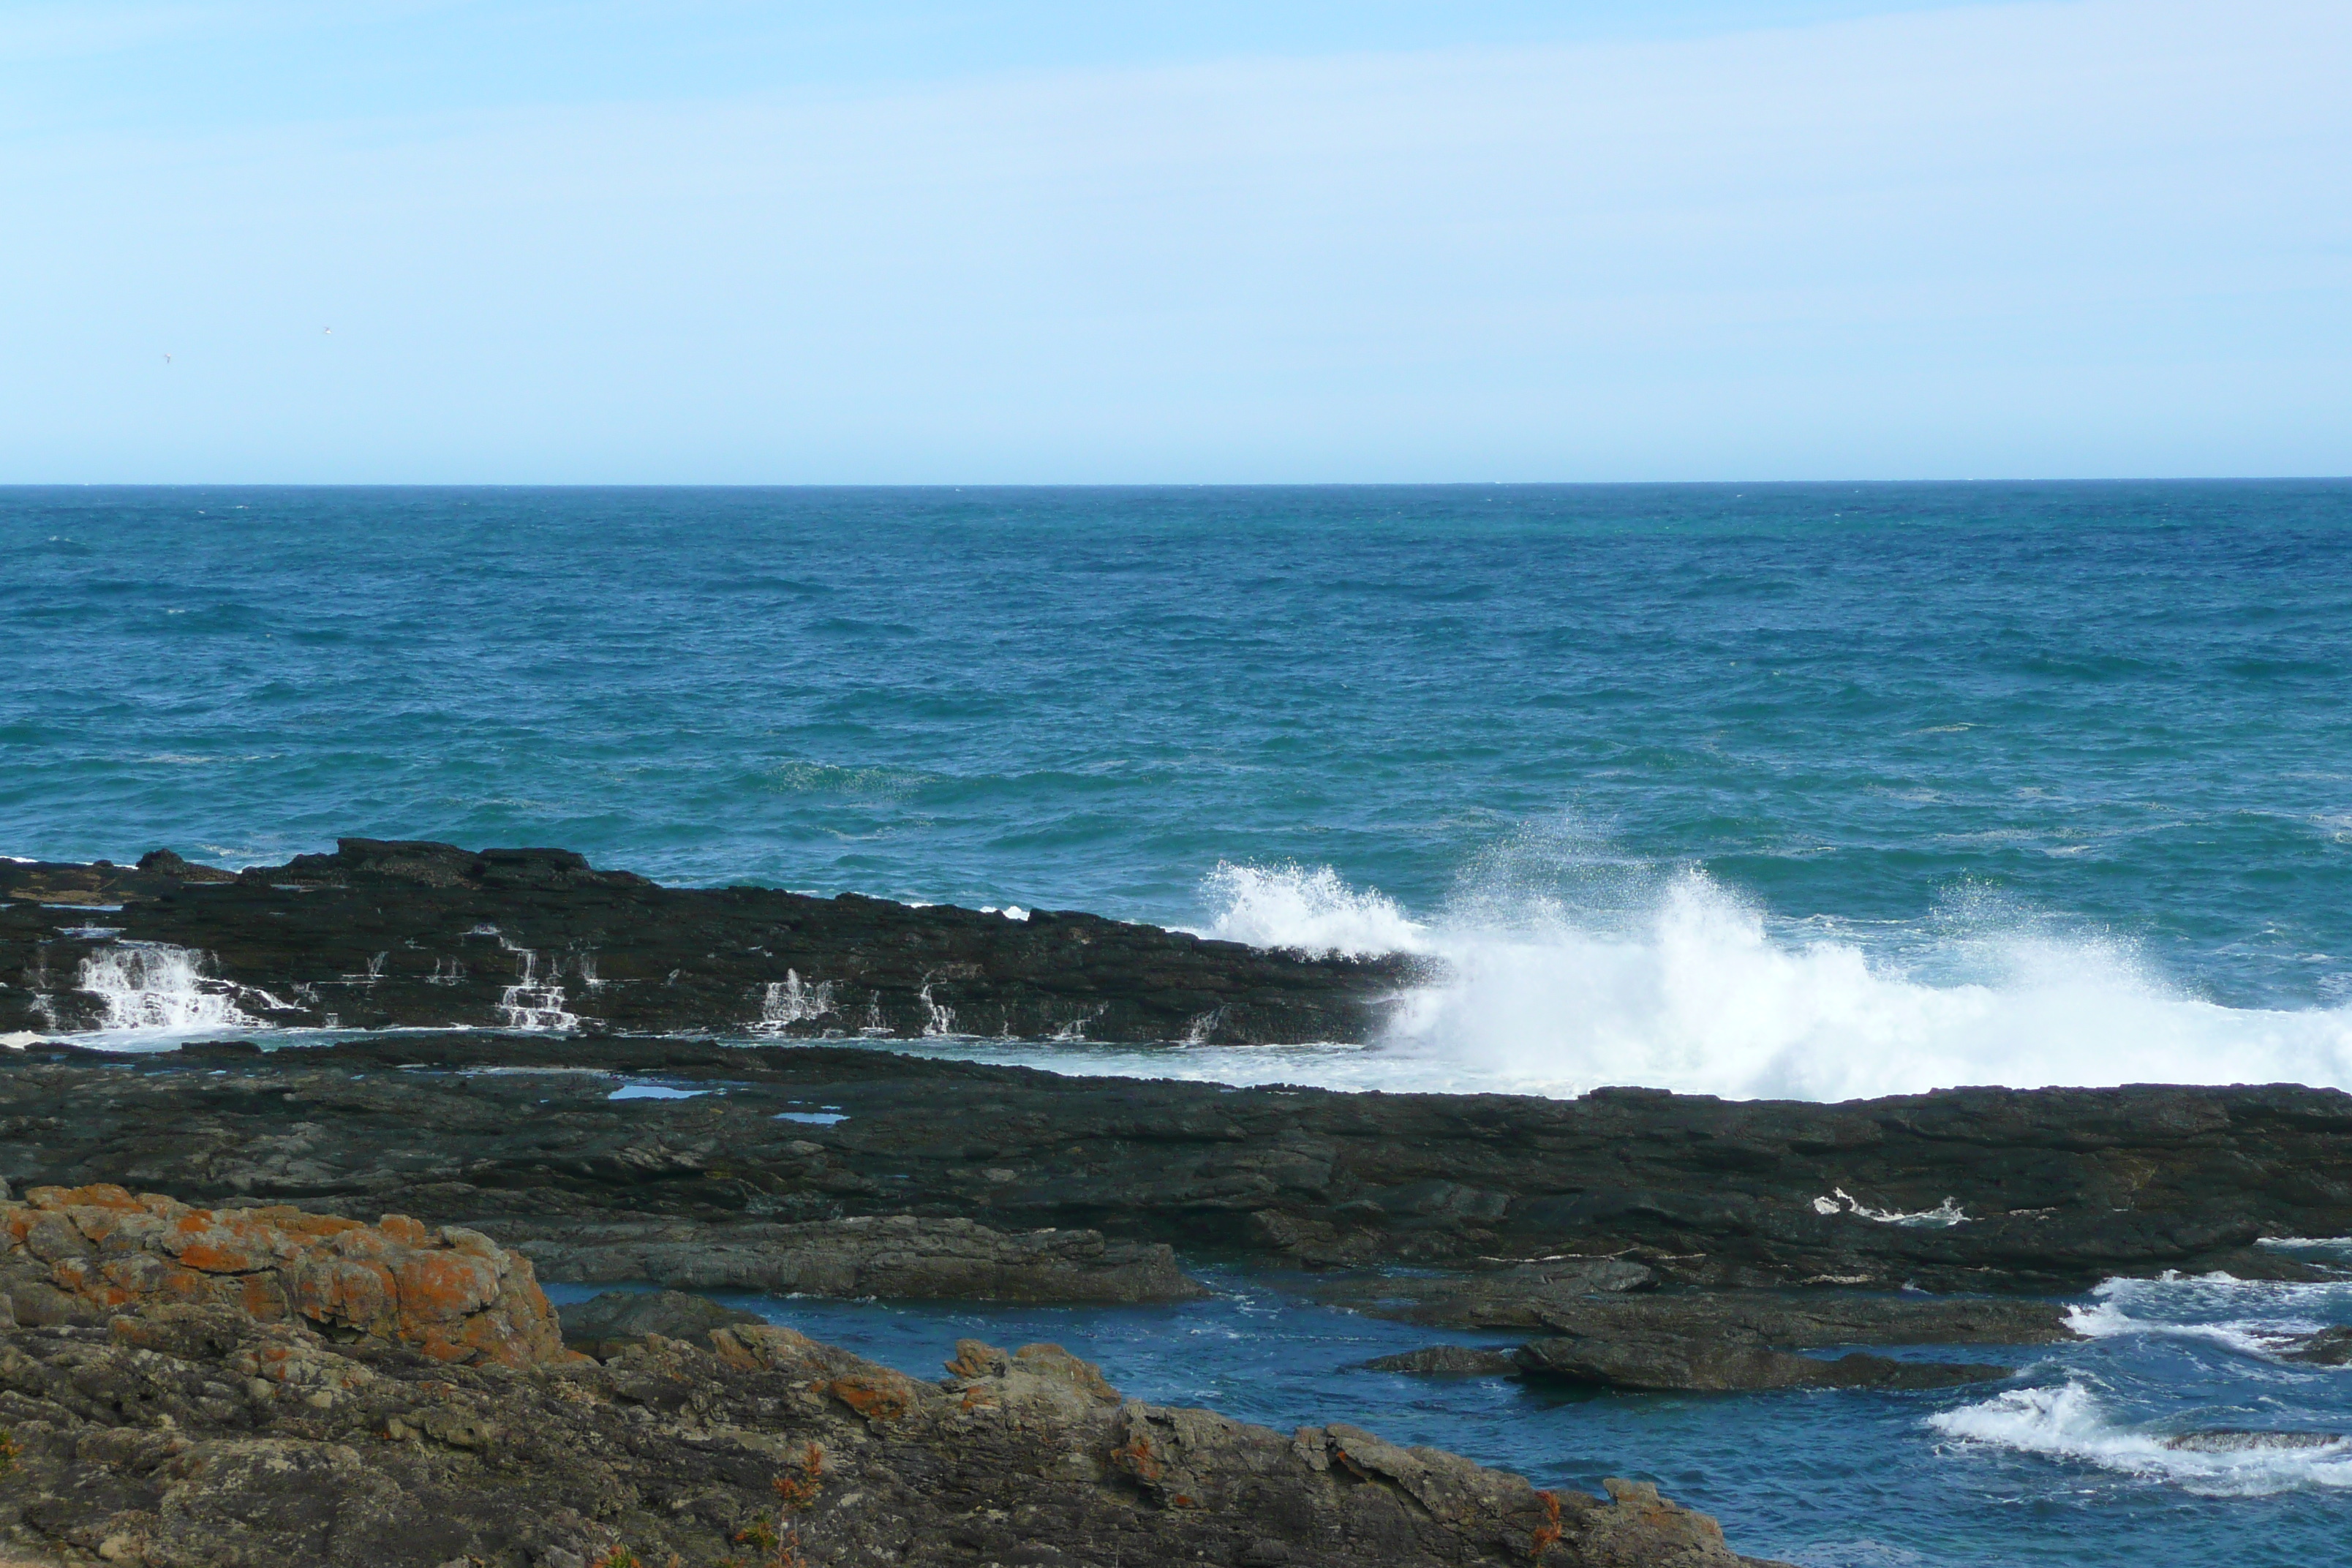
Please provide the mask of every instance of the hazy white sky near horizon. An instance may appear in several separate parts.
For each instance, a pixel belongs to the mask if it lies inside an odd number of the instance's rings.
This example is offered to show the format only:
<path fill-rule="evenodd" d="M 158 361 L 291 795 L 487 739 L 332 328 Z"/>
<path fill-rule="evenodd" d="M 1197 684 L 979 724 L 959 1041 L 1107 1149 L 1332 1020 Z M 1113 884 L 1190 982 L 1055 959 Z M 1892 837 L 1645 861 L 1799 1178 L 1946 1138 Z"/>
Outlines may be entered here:
<path fill-rule="evenodd" d="M 1958 7 L 1828 0 L 1661 0 L 1653 5 L 1414 0 L 1129 9 L 1065 4 L 671 2 L 0 4 L 0 481 L 982 482 L 1729 479 L 2352 473 L 2352 14 L 2345 0 L 2090 0 Z"/>

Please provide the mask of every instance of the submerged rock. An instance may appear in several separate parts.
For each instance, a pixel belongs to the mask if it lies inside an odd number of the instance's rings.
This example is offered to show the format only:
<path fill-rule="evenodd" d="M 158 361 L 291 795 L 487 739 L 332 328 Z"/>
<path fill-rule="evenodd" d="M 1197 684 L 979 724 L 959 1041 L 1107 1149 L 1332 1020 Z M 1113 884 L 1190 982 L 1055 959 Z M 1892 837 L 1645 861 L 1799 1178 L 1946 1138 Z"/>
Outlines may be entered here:
<path fill-rule="evenodd" d="M 1693 1336 L 1653 1332 L 1602 1339 L 1561 1336 L 1529 1342 L 1513 1358 L 1526 1374 L 1624 1391 L 1734 1392 L 1807 1388 L 1932 1389 L 2011 1376 L 2012 1368 L 1987 1364 L 1905 1362 L 1857 1352 L 1830 1362 L 1771 1348 L 1758 1337 L 1743 1335 Z"/>
<path fill-rule="evenodd" d="M 1820 1288 L 1796 1292 L 1756 1290 L 1647 1292 L 1625 1296 L 1527 1287 L 1509 1272 L 1463 1277 L 1413 1276 L 1341 1279 L 1316 1287 L 1318 1299 L 1391 1320 L 1452 1328 L 1548 1330 L 1559 1333 L 1603 1339 L 1634 1332 L 1756 1337 L 1782 1347 L 1809 1348 L 1845 1344 L 2032 1344 L 2075 1340 L 2063 1302 L 2017 1298 L 1892 1296 Z"/>
<path fill-rule="evenodd" d="M 2337 1326 L 2323 1330 L 2308 1337 L 2284 1354 L 2284 1359 L 2334 1366 L 2352 1365 L 2352 1326 Z"/>
<path fill-rule="evenodd" d="M 2352 1435 L 2341 1433 L 2231 1428 L 2214 1428 L 2175 1435 L 2163 1439 L 2163 1447 L 2179 1451 L 2223 1454 L 2274 1451 L 2288 1452 L 2331 1448 L 2352 1443 Z"/>
<path fill-rule="evenodd" d="M 11 1554 L 216 1568 L 300 1563 L 330 1568 L 565 1568 L 602 1562 L 986 1563 L 1030 1564 L 1180 1562 L 1360 1568 L 1551 1563 L 1612 1568 L 1739 1568 L 1716 1523 L 1634 1482 L 1608 1482 L 1609 1498 L 1549 1491 L 1436 1449 L 1402 1447 L 1345 1424 L 1279 1433 L 1213 1414 L 1124 1399 L 1093 1365 L 1048 1344 L 1006 1351 L 965 1340 L 940 1381 L 925 1381 L 772 1325 L 733 1324 L 680 1339 L 649 1332 L 605 1358 L 454 1363 L 398 1335 L 331 1338 L 299 1317 L 265 1323 L 233 1304 L 178 1305 L 142 1297 L 123 1303 L 107 1326 L 0 1327 L 0 1394 L 11 1438 L 0 1489 Z"/>
<path fill-rule="evenodd" d="M 1521 1369 L 1512 1352 L 1476 1347 L 1441 1345 L 1373 1359 L 1364 1364 L 1369 1370 L 1431 1375 L 1517 1376 Z"/>

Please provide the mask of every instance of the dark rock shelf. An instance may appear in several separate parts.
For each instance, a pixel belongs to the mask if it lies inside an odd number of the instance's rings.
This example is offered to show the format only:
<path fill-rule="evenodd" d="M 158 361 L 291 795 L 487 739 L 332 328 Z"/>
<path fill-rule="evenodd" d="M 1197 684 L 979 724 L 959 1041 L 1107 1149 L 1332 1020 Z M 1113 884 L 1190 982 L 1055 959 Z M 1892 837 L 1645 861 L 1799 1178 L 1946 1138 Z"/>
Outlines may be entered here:
<path fill-rule="evenodd" d="M 481 1226 L 533 1245 L 588 1247 L 641 1225 L 784 1226 L 877 1215 L 966 1221 L 1009 1237 L 1055 1228 L 1280 1269 L 1341 1270 L 1406 1265 L 1466 1271 L 1466 1284 L 1359 1284 L 1348 1303 L 1427 1321 L 1573 1332 L 1578 1302 L 1669 1299 L 1692 1288 L 1891 1296 L 1909 1285 L 1937 1293 L 2054 1294 L 2169 1268 L 2281 1279 L 2329 1277 L 2255 1243 L 2263 1237 L 2352 1234 L 2352 1095 L 2292 1087 L 2020 1091 L 1980 1089 L 1826 1106 L 1603 1090 L 1581 1099 L 1374 1094 L 1066 1076 L 837 1046 L 731 1047 L 704 1042 L 414 1034 L 270 1052 L 232 1044 L 129 1059 L 57 1047 L 0 1052 L 0 1175 L 16 1184 L 121 1181 L 215 1202 L 291 1202 Z M 609 1073 L 711 1090 L 691 1099 L 614 1100 Z M 1957 1223 L 1887 1223 L 1821 1200 L 1842 1188 L 1878 1213 L 1956 1213 Z M 1825 1341 L 1764 1329 L 1783 1342 L 1870 1342 L 1832 1328 Z"/>
<path fill-rule="evenodd" d="M 105 973 L 170 982 L 180 1002 L 277 1026 L 528 1026 L 577 1033 L 765 1034 L 780 1037 L 963 1034 L 1034 1038 L 1260 1044 L 1370 1038 L 1385 1004 L 1410 977 L 1403 961 L 1310 958 L 1076 912 L 1036 910 L 1023 920 L 949 906 L 917 907 L 850 894 L 824 900 L 766 888 L 671 889 L 559 849 L 466 850 L 444 844 L 341 839 L 338 852 L 232 874 L 158 851 L 137 867 L 0 863 L 0 1034 L 96 1028 L 110 1022 Z"/>

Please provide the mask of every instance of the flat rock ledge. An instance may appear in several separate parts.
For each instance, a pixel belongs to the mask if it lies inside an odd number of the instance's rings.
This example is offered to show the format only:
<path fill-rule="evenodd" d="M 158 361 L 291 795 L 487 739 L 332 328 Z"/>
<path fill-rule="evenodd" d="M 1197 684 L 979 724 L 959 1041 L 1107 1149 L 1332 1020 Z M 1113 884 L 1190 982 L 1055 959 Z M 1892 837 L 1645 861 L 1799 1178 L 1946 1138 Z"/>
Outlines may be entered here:
<path fill-rule="evenodd" d="M 301 1311 L 268 1321 L 236 1302 L 131 1292 L 104 1323 L 0 1324 L 0 1555 L 19 1563 L 206 1568 L 589 1568 L 590 1564 L 1017 1563 L 1023 1567 L 1202 1561 L 1251 1568 L 1533 1563 L 1559 1568 L 1738 1568 L 1716 1523 L 1631 1480 L 1606 1482 L 1607 1498 L 1546 1490 L 1433 1448 L 1400 1447 L 1345 1424 L 1287 1433 L 1122 1398 L 1095 1366 L 1049 1344 L 1006 1350 L 964 1340 L 939 1381 L 919 1380 L 776 1326 L 729 1323 L 687 1340 L 646 1333 L 599 1362 L 545 1346 L 540 1358 L 452 1360 L 390 1318 L 382 1331 L 335 1336 Z M 313 1234 L 280 1216 L 275 1233 Z M 159 1235 L 140 1254 L 168 1255 Z"/>
<path fill-rule="evenodd" d="M 730 1290 L 850 1299 L 953 1300 L 1035 1303 L 1128 1304 L 1190 1300 L 1208 1292 L 1182 1271 L 1168 1245 L 1107 1241 L 1097 1231 L 1053 1229 L 1007 1235 L 964 1218 L 933 1219 L 895 1215 L 790 1224 L 751 1222 L 709 1224 L 655 1218 L 614 1223 L 566 1224 L 551 1232 L 524 1221 L 486 1222 L 485 1229 L 530 1260 L 541 1277 L 555 1282 L 588 1284 L 645 1281 L 683 1290 Z"/>
<path fill-rule="evenodd" d="M 1789 1349 L 1841 1345 L 2033 1344 L 2067 1342 L 2080 1337 L 2067 1323 L 2067 1304 L 2044 1299 L 1877 1294 L 1842 1289 L 1627 1292 L 1624 1276 L 1557 1270 L 1557 1266 L 1470 1276 L 1361 1276 L 1318 1283 L 1317 1299 L 1378 1317 L 1439 1327 L 1481 1330 L 1529 1330 L 1592 1339 L 1654 1332 L 1703 1337 L 1752 1336 Z"/>
<path fill-rule="evenodd" d="M 1412 1373 L 1526 1377 L 1628 1392 L 1741 1392 L 1799 1388 L 1928 1389 L 2008 1377 L 2014 1369 L 1991 1363 L 1913 1361 L 1858 1352 L 1830 1360 L 1790 1353 L 1792 1350 L 1855 1345 L 2036 1344 L 2075 1338 L 2060 1302 L 2015 1299 L 1888 1297 L 1839 1291 L 1681 1293 L 1610 1298 L 1568 1294 L 1554 1277 L 1534 1290 L 1488 1279 L 1412 1279 L 1351 1281 L 1335 1295 L 1379 1315 L 1473 1328 L 1537 1327 L 1553 1331 L 1512 1351 L 1443 1344 L 1367 1363 L 1371 1370 Z"/>
<path fill-rule="evenodd" d="M 0 861 L 0 1037 L 118 1026 L 149 1011 L 199 1007 L 226 1021 L 305 1026 L 491 1026 L 577 1034 L 668 1032 L 801 1037 L 973 1035 L 1216 1044 L 1370 1038 L 1412 966 L 1400 958 L 1350 959 L 1278 952 L 1075 911 L 1004 911 L 906 904 L 847 893 L 828 899 L 758 887 L 672 889 L 559 848 L 463 848 L 445 843 L 341 838 L 336 852 L 233 873 L 156 850 L 134 867 Z"/>
<path fill-rule="evenodd" d="M 1706 1337 L 1663 1333 L 1638 1333 L 1606 1339 L 1558 1336 L 1528 1342 L 1512 1359 L 1527 1375 L 1627 1392 L 1750 1392 L 1791 1389 L 1935 1389 L 2009 1377 L 2014 1369 L 2002 1365 L 1905 1361 L 1858 1352 L 1832 1360 L 1808 1357 L 1772 1348 L 1757 1336 L 1738 1333 Z"/>

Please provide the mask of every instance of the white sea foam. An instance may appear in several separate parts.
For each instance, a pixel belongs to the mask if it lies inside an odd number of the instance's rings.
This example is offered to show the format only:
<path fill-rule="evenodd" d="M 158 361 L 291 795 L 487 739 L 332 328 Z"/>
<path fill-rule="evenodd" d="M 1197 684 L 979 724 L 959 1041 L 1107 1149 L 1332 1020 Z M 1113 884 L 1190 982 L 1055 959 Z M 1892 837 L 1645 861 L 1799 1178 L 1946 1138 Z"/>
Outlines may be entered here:
<path fill-rule="evenodd" d="M 2101 1339 L 2135 1336 L 2206 1341 L 2246 1355 L 2276 1356 L 2321 1329 L 2352 1318 L 2352 1283 L 2243 1280 L 2222 1271 L 2189 1277 L 2169 1270 L 2155 1279 L 2111 1279 L 2094 1290 L 2095 1301 L 2068 1309 L 2066 1325 L 2086 1337 Z"/>
<path fill-rule="evenodd" d="M 257 1021 L 237 1007 L 235 988 L 203 974 L 203 953 L 158 943 L 121 943 L 97 950 L 80 961 L 77 986 L 99 998 L 103 1010 L 99 1028 L 108 1033 L 147 1032 L 169 1037 L 214 1028 L 251 1026 Z"/>
<path fill-rule="evenodd" d="M 1217 910 L 1206 934 L 1262 947 L 1291 949 L 1318 955 L 1366 956 L 1391 952 L 1423 951 L 1428 931 L 1382 894 L 1353 889 L 1329 867 L 1307 868 L 1292 862 L 1270 867 L 1221 863 L 1206 879 L 1202 893 Z"/>
<path fill-rule="evenodd" d="M 1974 912 L 1963 930 L 1924 950 L 1873 950 L 1838 931 L 1770 929 L 1763 915 L 1698 870 L 1649 881 L 1622 878 L 1589 908 L 1505 876 L 1467 890 L 1444 917 L 1418 922 L 1384 895 L 1350 887 L 1328 868 L 1227 866 L 1207 879 L 1213 933 L 1266 946 L 1350 954 L 1404 952 L 1431 958 L 1445 977 L 1403 996 L 1381 1052 L 1398 1086 L 1507 1089 L 1562 1095 L 1620 1083 L 1738 1098 L 1848 1099 L 1963 1085 L 2048 1086 L 2284 1081 L 2352 1088 L 2352 1008 L 2291 1011 L 2228 1008 L 2188 995 L 2149 975 L 2125 946 Z"/>
<path fill-rule="evenodd" d="M 2260 1495 L 2294 1489 L 2352 1488 L 2352 1443 L 2307 1433 L 2198 1435 L 2135 1426 L 2115 1417 L 2093 1391 L 2079 1381 L 2060 1385 L 2005 1391 L 1990 1399 L 1927 1417 L 1929 1427 L 1956 1441 L 2085 1463 L 2106 1470 L 2166 1481 L 2206 1495 Z"/>

